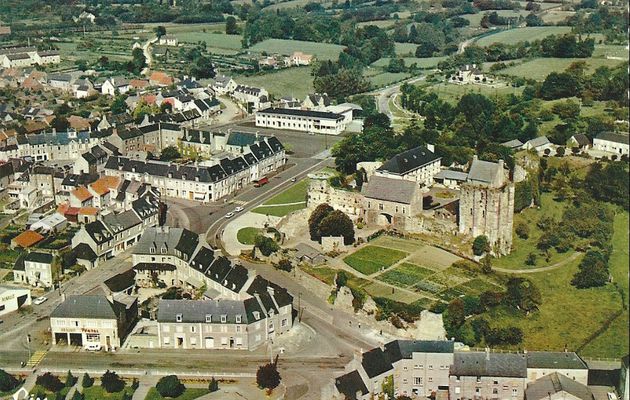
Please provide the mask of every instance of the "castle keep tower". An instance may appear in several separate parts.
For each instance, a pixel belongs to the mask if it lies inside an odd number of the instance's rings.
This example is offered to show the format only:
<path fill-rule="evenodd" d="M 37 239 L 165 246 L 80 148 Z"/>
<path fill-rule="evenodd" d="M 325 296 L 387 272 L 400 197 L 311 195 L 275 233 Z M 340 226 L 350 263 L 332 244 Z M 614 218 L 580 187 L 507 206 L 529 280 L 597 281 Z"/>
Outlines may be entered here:
<path fill-rule="evenodd" d="M 507 255 L 511 252 L 514 203 L 514 184 L 510 181 L 507 170 L 505 170 L 503 160 L 496 163 L 478 160 L 475 154 L 466 182 L 462 184 L 461 188 L 459 210 L 459 232 L 474 237 L 484 234 L 488 239 L 492 250 L 498 255 Z"/>

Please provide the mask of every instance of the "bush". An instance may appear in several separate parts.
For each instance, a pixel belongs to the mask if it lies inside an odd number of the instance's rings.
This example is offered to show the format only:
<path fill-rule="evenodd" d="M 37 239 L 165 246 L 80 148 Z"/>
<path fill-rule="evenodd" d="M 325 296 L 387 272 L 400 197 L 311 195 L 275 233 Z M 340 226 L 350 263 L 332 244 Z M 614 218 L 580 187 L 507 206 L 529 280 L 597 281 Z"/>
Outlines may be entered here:
<path fill-rule="evenodd" d="M 107 370 L 101 378 L 101 387 L 108 393 L 113 393 L 122 391 L 125 387 L 125 383 L 115 372 Z"/>
<path fill-rule="evenodd" d="M 280 375 L 277 369 L 277 356 L 274 363 L 269 363 L 259 367 L 256 374 L 256 382 L 259 388 L 272 390 L 278 386 L 279 386 L 281 379 Z"/>
<path fill-rule="evenodd" d="M 172 398 L 180 396 L 185 390 L 185 386 L 180 382 L 179 378 L 175 375 L 169 375 L 161 378 L 157 383 L 156 388 L 162 397 L 168 397 Z"/>
<path fill-rule="evenodd" d="M 529 237 L 530 230 L 528 225 L 522 222 L 519 222 L 516 227 L 515 231 L 518 237 L 522 239 L 528 239 Z"/>
<path fill-rule="evenodd" d="M 211 393 L 219 390 L 219 384 L 217 380 L 216 380 L 213 376 L 209 382 L 209 384 L 208 388 Z"/>
<path fill-rule="evenodd" d="M 532 252 L 528 254 L 525 262 L 526 264 L 531 266 L 535 266 L 537 262 L 537 255 L 534 253 Z"/>
<path fill-rule="evenodd" d="M 94 379 L 90 377 L 90 376 L 87 372 L 83 375 L 82 382 L 82 386 L 83 388 L 87 388 L 92 387 L 94 383 Z"/>
<path fill-rule="evenodd" d="M 269 256 L 273 253 L 279 250 L 279 245 L 272 239 L 266 236 L 262 235 L 257 235 L 254 240 L 255 248 L 256 246 L 265 257 Z"/>
<path fill-rule="evenodd" d="M 66 377 L 65 386 L 67 387 L 71 387 L 75 385 L 78 380 L 77 378 L 73 376 L 70 370 L 69 369 Z"/>
<path fill-rule="evenodd" d="M 474 239 L 472 247 L 473 253 L 474 255 L 479 256 L 489 251 L 490 251 L 490 247 L 488 239 L 485 235 L 479 235 Z"/>
<path fill-rule="evenodd" d="M 19 383 L 19 382 L 15 377 L 1 369 L 0 370 L 0 391 L 4 392 L 8 392 L 12 391 L 18 387 Z"/>
<path fill-rule="evenodd" d="M 47 372 L 42 375 L 38 376 L 36 380 L 36 385 L 41 386 L 47 390 L 55 393 L 59 391 L 64 388 L 64 385 L 57 376 L 51 374 L 51 373 Z"/>
<path fill-rule="evenodd" d="M 278 263 L 273 266 L 276 268 L 276 269 L 288 272 L 291 272 L 293 268 L 291 261 L 288 259 L 281 259 Z"/>

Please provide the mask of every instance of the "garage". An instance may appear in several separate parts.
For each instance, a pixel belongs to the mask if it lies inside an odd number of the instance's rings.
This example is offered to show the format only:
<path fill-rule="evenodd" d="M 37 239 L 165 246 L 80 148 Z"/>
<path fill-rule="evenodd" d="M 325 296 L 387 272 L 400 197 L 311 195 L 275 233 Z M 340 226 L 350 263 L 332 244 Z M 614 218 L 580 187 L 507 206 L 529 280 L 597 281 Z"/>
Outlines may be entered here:
<path fill-rule="evenodd" d="M 70 345 L 77 346 L 81 346 L 83 345 L 83 341 L 82 334 L 80 333 L 71 333 L 69 334 L 70 338 Z"/>

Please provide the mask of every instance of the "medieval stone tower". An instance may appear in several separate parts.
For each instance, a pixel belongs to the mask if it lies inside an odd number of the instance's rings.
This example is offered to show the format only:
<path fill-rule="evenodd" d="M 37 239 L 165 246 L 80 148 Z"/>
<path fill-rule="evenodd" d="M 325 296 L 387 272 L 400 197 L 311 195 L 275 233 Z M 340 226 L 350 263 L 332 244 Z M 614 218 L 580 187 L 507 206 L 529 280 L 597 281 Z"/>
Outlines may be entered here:
<path fill-rule="evenodd" d="M 474 156 L 466 182 L 461 185 L 459 212 L 459 232 L 474 237 L 484 235 L 488 238 L 493 252 L 498 255 L 505 255 L 511 252 L 514 205 L 514 185 L 510 180 L 502 160 L 496 163 L 479 160 Z"/>

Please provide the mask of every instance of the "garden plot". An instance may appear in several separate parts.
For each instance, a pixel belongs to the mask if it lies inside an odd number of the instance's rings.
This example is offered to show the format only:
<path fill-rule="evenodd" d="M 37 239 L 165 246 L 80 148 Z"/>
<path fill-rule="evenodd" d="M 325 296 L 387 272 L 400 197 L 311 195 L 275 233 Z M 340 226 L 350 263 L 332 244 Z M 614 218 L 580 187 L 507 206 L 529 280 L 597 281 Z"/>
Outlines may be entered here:
<path fill-rule="evenodd" d="M 377 279 L 390 284 L 404 288 L 410 287 L 427 277 L 435 273 L 435 271 L 416 265 L 408 263 L 403 263 L 398 266 L 379 275 Z"/>
<path fill-rule="evenodd" d="M 461 258 L 446 251 L 435 247 L 428 246 L 423 246 L 408 259 L 408 262 L 439 271 L 441 271 L 451 266 L 454 262 L 462 260 Z"/>
<path fill-rule="evenodd" d="M 370 275 L 374 273 L 388 268 L 408 255 L 409 253 L 397 250 L 373 245 L 369 245 L 350 255 L 344 258 L 344 262 L 356 270 L 366 275 Z"/>

